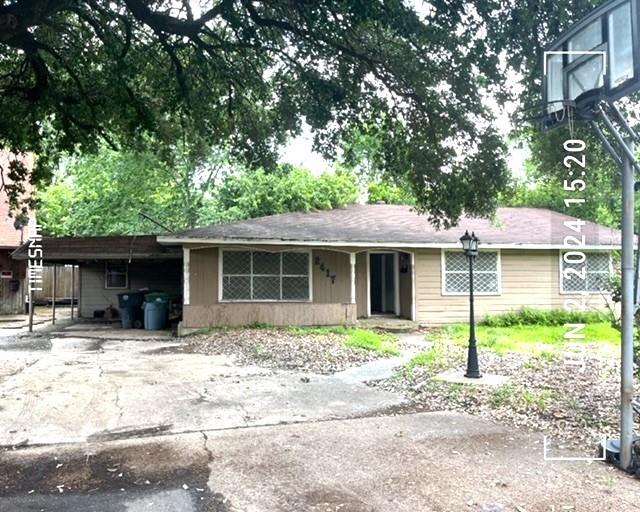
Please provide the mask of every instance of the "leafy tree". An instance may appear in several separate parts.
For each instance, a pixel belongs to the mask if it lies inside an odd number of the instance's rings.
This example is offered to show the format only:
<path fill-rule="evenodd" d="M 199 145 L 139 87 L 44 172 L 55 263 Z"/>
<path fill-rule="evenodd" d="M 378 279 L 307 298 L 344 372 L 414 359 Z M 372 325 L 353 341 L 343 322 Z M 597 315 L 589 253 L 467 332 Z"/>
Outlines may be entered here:
<path fill-rule="evenodd" d="M 347 135 L 341 144 L 341 165 L 352 170 L 358 178 L 360 185 L 367 190 L 367 202 L 372 203 L 380 201 L 390 204 L 415 204 L 416 200 L 411 184 L 406 180 L 406 176 L 395 176 L 379 166 L 381 162 L 377 155 L 381 153 L 383 141 L 383 134 L 374 126 L 367 126 L 366 128 L 355 130 Z"/>
<path fill-rule="evenodd" d="M 208 215 L 208 220 L 233 220 L 294 211 L 304 211 L 336 208 L 355 202 L 358 192 L 355 176 L 350 172 L 338 169 L 334 174 L 325 173 L 315 176 L 306 169 L 286 165 L 281 168 L 279 172 L 269 173 L 262 170 L 252 171 L 229 175 L 223 182 L 217 194 L 216 211 Z"/>
<path fill-rule="evenodd" d="M 516 135 L 530 147 L 531 155 L 526 183 L 519 186 L 515 197 L 508 197 L 507 202 L 512 204 L 548 207 L 561 212 L 613 226 L 618 225 L 620 212 L 619 173 L 588 124 L 580 122 L 543 132 L 533 123 L 521 122 L 517 125 Z M 523 90 L 519 97 L 522 110 L 521 117 L 535 117 L 542 113 L 541 83 L 544 51 L 562 32 L 603 2 L 596 0 L 542 0 L 534 3 L 522 2 L 512 4 L 490 27 L 489 36 L 496 48 L 502 48 L 509 66 L 521 75 L 520 84 Z M 569 138 L 585 140 L 586 144 L 586 188 L 582 196 L 586 197 L 586 204 L 565 206 L 563 199 L 572 195 L 563 190 L 563 180 L 569 177 L 563 163 L 564 155 L 563 142 Z"/>
<path fill-rule="evenodd" d="M 548 175 L 545 167 L 537 167 L 532 162 L 528 162 L 526 179 L 516 182 L 511 193 L 504 195 L 503 204 L 507 206 L 525 206 L 549 209 L 601 224 L 616 227 L 620 226 L 621 201 L 619 190 L 619 173 L 609 166 L 589 168 L 585 180 L 588 192 L 579 196 L 585 198 L 585 202 L 581 204 L 572 204 L 568 208 L 563 200 L 573 196 L 564 190 L 564 181 L 567 177 L 565 173 L 552 173 Z"/>
<path fill-rule="evenodd" d="M 383 202 L 387 204 L 413 204 L 415 200 L 410 191 L 386 180 L 371 181 L 367 188 L 367 202 L 370 203 Z"/>
<path fill-rule="evenodd" d="M 170 230 L 194 227 L 199 225 L 284 212 L 339 207 L 355 201 L 358 192 L 354 175 L 344 170 L 314 176 L 308 170 L 286 166 L 281 167 L 275 172 L 232 169 L 227 163 L 221 164 L 220 155 L 215 152 L 209 157 L 207 166 L 192 172 L 188 159 L 181 154 L 173 155 L 174 167 L 167 166 L 157 155 L 147 152 L 117 152 L 103 148 L 95 155 L 74 159 L 55 176 L 51 185 L 38 194 L 39 218 L 45 232 L 51 235 L 90 235 L 158 233 L 164 230 L 147 218 L 153 219 Z"/>
<path fill-rule="evenodd" d="M 502 83 L 496 50 L 484 34 L 497 18 L 500 1 L 425 3 L 419 14 L 401 0 L 290 1 L 210 0 L 197 2 L 165 0 L 16 0 L 0 5 L 0 108 L 0 147 L 36 152 L 39 156 L 34 180 L 44 179 L 62 151 L 92 151 L 106 141 L 113 147 L 134 146 L 150 134 L 165 143 L 175 127 L 184 127 L 190 138 L 211 147 L 225 147 L 253 167 L 274 170 L 278 146 L 300 131 L 302 118 L 314 129 L 316 147 L 331 157 L 339 140 L 356 129 L 374 127 L 382 138 L 375 156 L 379 168 L 412 184 L 419 207 L 429 213 L 434 222 L 453 223 L 462 212 L 489 215 L 507 179 L 503 146 L 482 98 Z"/>
<path fill-rule="evenodd" d="M 45 232 L 52 235 L 92 235 L 154 233 L 162 230 L 139 214 L 140 210 L 162 223 L 178 227 L 184 227 L 184 214 L 175 205 L 178 201 L 175 185 L 169 179 L 162 163 L 153 155 L 148 153 L 120 152 L 104 149 L 96 154 L 71 160 L 64 169 L 57 173 L 52 184 L 38 195 L 39 209 L 39 219 Z"/>

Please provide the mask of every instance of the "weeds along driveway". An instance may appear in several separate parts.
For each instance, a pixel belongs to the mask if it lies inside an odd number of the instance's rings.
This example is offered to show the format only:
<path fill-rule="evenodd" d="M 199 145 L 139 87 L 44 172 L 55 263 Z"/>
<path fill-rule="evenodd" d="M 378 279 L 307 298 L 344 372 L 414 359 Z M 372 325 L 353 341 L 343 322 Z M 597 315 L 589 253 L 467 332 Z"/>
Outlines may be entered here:
<path fill-rule="evenodd" d="M 333 376 L 279 370 L 239 364 L 229 355 L 210 355 L 182 352 L 180 342 L 168 339 L 114 337 L 109 332 L 68 330 L 51 336 L 49 343 L 43 343 L 42 337 L 3 346 L 0 370 L 0 445 L 8 446 L 108 440 L 149 435 L 160 432 L 174 433 L 336 418 L 367 414 L 403 402 L 399 394 L 371 388 L 359 383 L 347 383 Z"/>

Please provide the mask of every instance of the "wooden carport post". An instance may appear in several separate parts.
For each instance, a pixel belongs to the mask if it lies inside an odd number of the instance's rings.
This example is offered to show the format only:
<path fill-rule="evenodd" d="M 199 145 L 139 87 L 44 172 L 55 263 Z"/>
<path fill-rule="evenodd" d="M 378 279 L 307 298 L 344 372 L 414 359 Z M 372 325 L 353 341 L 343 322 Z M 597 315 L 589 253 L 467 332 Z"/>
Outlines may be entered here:
<path fill-rule="evenodd" d="M 72 264 L 71 275 L 71 308 L 70 315 L 72 321 L 74 317 L 75 290 L 75 264 Z"/>
<path fill-rule="evenodd" d="M 53 266 L 53 274 L 52 297 L 52 324 L 55 325 L 56 321 L 56 298 L 57 276 L 57 266 L 55 263 Z"/>
<path fill-rule="evenodd" d="M 26 281 L 28 289 L 28 301 L 29 305 L 28 318 L 28 332 L 33 332 L 33 292 L 31 280 L 31 263 L 30 260 L 27 269 L 28 274 L 27 275 L 27 279 Z"/>

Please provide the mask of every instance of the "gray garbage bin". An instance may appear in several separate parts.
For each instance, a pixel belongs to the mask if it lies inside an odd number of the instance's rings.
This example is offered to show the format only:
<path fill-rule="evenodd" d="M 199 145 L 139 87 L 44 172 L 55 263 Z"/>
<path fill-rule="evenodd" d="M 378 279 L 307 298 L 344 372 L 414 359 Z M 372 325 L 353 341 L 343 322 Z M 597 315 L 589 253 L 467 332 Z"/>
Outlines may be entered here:
<path fill-rule="evenodd" d="M 143 305 L 144 311 L 144 328 L 147 330 L 160 330 L 165 328 L 167 324 L 168 315 L 169 295 L 165 293 L 151 293 L 144 296 L 145 301 Z"/>
<path fill-rule="evenodd" d="M 133 328 L 137 317 L 139 320 L 141 309 L 140 308 L 142 304 L 144 296 L 143 292 L 127 291 L 118 294 L 119 312 L 121 320 L 122 326 L 125 329 L 129 329 Z"/>

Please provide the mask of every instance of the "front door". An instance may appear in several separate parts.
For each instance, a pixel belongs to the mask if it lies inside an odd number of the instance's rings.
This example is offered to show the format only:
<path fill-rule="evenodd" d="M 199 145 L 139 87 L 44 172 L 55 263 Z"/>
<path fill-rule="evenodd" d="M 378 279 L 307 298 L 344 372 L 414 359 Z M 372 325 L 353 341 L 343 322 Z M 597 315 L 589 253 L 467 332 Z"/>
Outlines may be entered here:
<path fill-rule="evenodd" d="M 396 259 L 394 253 L 369 253 L 370 263 L 370 296 L 371 314 L 397 314 L 396 303 L 396 280 L 395 263 Z"/>

